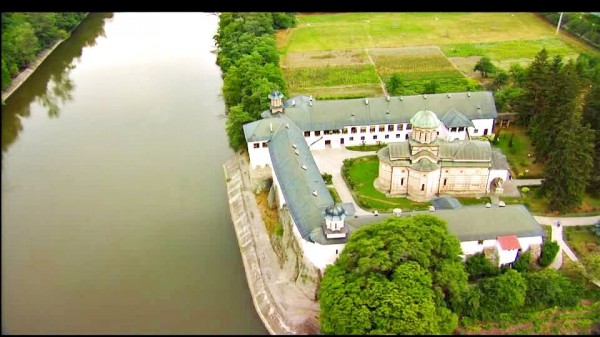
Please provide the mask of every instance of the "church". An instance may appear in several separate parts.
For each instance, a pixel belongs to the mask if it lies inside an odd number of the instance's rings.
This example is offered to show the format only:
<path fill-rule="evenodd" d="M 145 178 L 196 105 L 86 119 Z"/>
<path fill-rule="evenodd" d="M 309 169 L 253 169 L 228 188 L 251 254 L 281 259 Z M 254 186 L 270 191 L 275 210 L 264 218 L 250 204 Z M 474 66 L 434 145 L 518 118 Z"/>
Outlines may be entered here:
<path fill-rule="evenodd" d="M 508 177 L 508 167 L 505 156 L 497 149 L 492 149 L 489 141 L 465 139 L 448 141 L 437 137 L 440 133 L 439 129 L 443 124 L 434 112 L 427 110 L 423 110 L 416 113 L 410 120 L 413 129 L 410 139 L 405 142 L 395 142 L 378 151 L 379 163 L 379 176 L 375 183 L 376 187 L 383 192 L 392 196 L 404 196 L 414 200 L 423 201 L 441 194 L 464 195 L 474 195 L 492 192 L 501 192 L 502 184 Z"/>

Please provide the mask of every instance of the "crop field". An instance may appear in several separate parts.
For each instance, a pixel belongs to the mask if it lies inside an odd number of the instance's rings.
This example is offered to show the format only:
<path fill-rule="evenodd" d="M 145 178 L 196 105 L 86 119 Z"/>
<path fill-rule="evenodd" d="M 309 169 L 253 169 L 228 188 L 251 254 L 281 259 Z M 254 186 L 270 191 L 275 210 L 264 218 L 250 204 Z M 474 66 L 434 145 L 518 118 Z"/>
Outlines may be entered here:
<path fill-rule="evenodd" d="M 421 94 L 426 84 L 433 80 L 438 84 L 437 92 L 452 92 L 478 89 L 478 74 L 473 71 L 474 66 L 481 56 L 489 56 L 496 65 L 507 69 L 513 61 L 527 65 L 542 47 L 546 48 L 551 56 L 560 55 L 567 59 L 577 57 L 582 51 L 597 52 L 576 39 L 564 34 L 555 35 L 555 27 L 531 13 L 353 13 L 299 14 L 297 27 L 278 32 L 277 37 L 278 48 L 282 53 L 282 65 L 289 93 L 309 93 L 317 97 L 343 98 L 360 97 L 360 93 L 371 93 L 377 96 L 383 95 L 379 83 L 379 78 L 385 82 L 393 73 L 398 73 L 404 81 L 404 94 Z M 373 72 L 365 70 L 371 65 Z"/>

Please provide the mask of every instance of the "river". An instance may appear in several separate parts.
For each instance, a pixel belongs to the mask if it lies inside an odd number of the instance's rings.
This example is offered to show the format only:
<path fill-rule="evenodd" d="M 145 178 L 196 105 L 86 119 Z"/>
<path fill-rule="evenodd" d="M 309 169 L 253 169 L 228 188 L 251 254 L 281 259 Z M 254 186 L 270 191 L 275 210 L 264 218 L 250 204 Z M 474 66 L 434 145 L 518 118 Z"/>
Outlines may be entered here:
<path fill-rule="evenodd" d="M 221 74 L 215 60 L 213 37 L 217 29 L 218 17 L 208 13 L 92 13 L 7 101 L 2 110 L 2 333 L 14 334 L 268 334 L 253 306 L 227 204 L 222 163 L 232 156 L 224 129 L 224 105 L 221 95 Z"/>

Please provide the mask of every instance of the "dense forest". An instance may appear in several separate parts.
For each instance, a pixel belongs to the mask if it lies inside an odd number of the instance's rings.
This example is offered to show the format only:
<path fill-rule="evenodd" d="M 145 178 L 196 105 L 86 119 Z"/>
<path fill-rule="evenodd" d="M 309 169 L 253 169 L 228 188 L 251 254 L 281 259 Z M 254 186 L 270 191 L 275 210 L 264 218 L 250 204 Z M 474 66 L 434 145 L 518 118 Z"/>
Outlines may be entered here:
<path fill-rule="evenodd" d="M 77 26 L 88 13 L 82 12 L 73 12 L 71 13 L 2 13 L 2 45 L 1 49 L 2 53 L 1 59 L 2 65 L 2 89 L 6 88 L 17 74 L 24 69 L 34 60 L 38 53 L 51 46 L 60 39 L 66 38 L 71 30 Z"/>
<path fill-rule="evenodd" d="M 260 119 L 261 112 L 268 109 L 269 103 L 268 94 L 273 90 L 279 90 L 285 94 L 285 85 L 282 72 L 279 63 L 279 53 L 276 47 L 275 34 L 276 30 L 296 26 L 295 14 L 291 13 L 221 13 L 217 33 L 214 37 L 218 49 L 217 64 L 221 67 L 223 79 L 223 95 L 227 108 L 228 118 L 226 127 L 230 145 L 235 150 L 241 149 L 246 145 L 242 125 Z"/>

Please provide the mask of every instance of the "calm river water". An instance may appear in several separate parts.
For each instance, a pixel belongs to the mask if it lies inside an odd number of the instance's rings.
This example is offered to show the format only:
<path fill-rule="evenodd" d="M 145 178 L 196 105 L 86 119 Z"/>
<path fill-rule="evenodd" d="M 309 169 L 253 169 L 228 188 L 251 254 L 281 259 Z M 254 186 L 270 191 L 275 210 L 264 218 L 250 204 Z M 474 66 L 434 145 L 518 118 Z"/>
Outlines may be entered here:
<path fill-rule="evenodd" d="M 219 18 L 207 13 L 96 13 L 90 15 L 71 37 L 56 50 L 2 108 L 2 329 L 4 333 L 150 333 L 267 334 L 253 306 L 227 204 L 222 164 L 233 154 L 228 146 L 224 129 L 224 104 L 220 96 L 222 81 L 215 59 L 213 39 Z"/>

